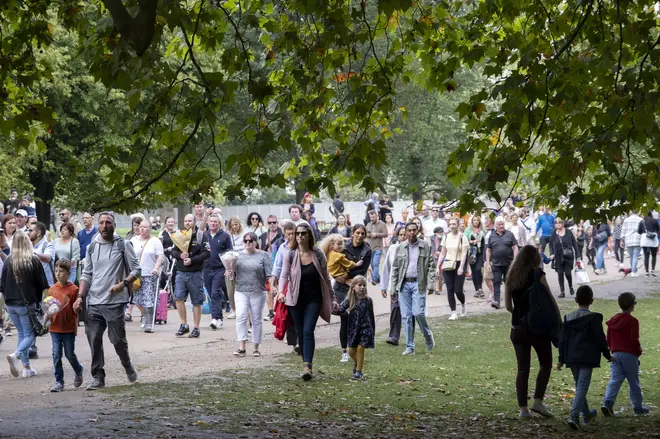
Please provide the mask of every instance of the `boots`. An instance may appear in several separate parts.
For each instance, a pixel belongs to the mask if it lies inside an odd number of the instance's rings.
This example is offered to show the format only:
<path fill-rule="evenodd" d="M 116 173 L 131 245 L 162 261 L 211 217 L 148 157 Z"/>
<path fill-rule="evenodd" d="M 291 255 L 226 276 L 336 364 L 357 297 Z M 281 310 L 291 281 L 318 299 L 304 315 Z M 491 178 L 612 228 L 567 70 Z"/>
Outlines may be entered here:
<path fill-rule="evenodd" d="M 144 315 L 145 321 L 144 332 L 147 333 L 152 333 L 154 332 L 153 328 L 154 316 L 154 308 L 152 307 L 150 308 L 144 308 Z"/>
<path fill-rule="evenodd" d="M 303 373 L 302 373 L 301 377 L 304 381 L 308 381 L 312 379 L 312 363 L 303 363 L 304 369 Z"/>

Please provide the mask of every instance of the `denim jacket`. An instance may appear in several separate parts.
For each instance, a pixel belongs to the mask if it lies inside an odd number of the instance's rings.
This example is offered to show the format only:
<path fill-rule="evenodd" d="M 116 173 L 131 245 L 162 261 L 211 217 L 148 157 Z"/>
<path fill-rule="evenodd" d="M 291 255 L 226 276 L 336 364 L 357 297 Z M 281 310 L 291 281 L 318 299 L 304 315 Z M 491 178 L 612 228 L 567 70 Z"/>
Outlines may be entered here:
<path fill-rule="evenodd" d="M 427 285 L 433 285 L 435 278 L 435 265 L 433 249 L 429 243 L 423 240 L 418 240 L 419 244 L 419 257 L 417 265 L 417 275 L 418 289 L 421 295 L 427 290 Z M 391 289 L 390 294 L 395 295 L 401 291 L 403 282 L 406 275 L 409 261 L 408 258 L 408 250 L 409 242 L 405 241 L 398 246 L 392 265 L 391 278 Z"/>

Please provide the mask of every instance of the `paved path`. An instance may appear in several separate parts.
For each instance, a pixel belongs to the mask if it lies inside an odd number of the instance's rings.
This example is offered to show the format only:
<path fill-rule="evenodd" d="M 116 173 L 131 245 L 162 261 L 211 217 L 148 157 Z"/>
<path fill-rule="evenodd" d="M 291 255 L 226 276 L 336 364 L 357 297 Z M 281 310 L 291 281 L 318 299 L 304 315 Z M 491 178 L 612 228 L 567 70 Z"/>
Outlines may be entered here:
<path fill-rule="evenodd" d="M 236 359 L 230 354 L 236 349 L 234 320 L 227 320 L 223 329 L 216 331 L 208 330 L 209 316 L 203 316 L 201 337 L 197 339 L 177 338 L 173 335 L 178 326 L 177 313 L 171 310 L 167 325 L 157 326 L 154 334 L 141 333 L 139 321 L 127 324 L 130 352 L 139 374 L 140 382 L 156 382 L 168 379 L 185 379 L 203 374 L 218 373 L 225 369 L 263 366 L 273 362 L 280 355 L 291 350 L 286 344 L 273 339 L 273 326 L 265 321 L 265 333 L 261 350 L 263 357 L 258 359 L 250 358 Z M 65 377 L 68 390 L 61 394 L 52 394 L 47 391 L 53 380 L 50 336 L 43 336 L 37 341 L 41 358 L 32 362 L 40 374 L 31 380 L 10 377 L 4 357 L 15 349 L 16 337 L 8 338 L 0 347 L 0 380 L 2 391 L 0 402 L 0 417 L 4 418 L 0 432 L 18 419 L 12 421 L 11 413 L 23 413 L 22 409 L 37 409 L 41 407 L 78 405 L 82 408 L 104 397 L 79 389 L 75 390 L 69 385 L 73 380 L 73 371 L 64 359 Z M 632 291 L 640 297 L 660 291 L 660 281 L 656 278 L 623 278 L 616 267 L 614 259 L 606 259 L 610 274 L 597 276 L 590 272 L 596 297 L 609 299 L 616 298 L 622 291 Z M 105 352 L 107 376 L 107 385 L 112 386 L 127 384 L 126 378 L 112 347 L 106 337 Z M 370 295 L 374 300 L 378 331 L 382 332 L 388 327 L 389 309 L 388 299 L 383 299 L 376 288 L 370 286 Z M 317 347 L 338 346 L 338 320 L 333 316 L 333 325 L 322 324 L 317 331 Z M 77 354 L 85 368 L 85 380 L 89 381 L 90 351 L 84 333 L 84 328 L 80 328 L 76 344 Z M 471 281 L 466 281 L 468 313 L 498 312 L 489 307 L 484 299 L 473 299 L 474 290 Z M 428 296 L 429 316 L 443 316 L 449 313 L 446 294 Z M 548 269 L 549 283 L 554 292 L 558 293 L 556 273 Z"/>

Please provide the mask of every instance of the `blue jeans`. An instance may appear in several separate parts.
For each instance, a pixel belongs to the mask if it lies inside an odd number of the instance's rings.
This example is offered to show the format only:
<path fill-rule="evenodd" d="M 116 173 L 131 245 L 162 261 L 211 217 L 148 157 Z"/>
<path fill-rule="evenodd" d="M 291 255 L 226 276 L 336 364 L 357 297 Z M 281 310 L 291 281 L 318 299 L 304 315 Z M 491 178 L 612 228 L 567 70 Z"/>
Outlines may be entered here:
<path fill-rule="evenodd" d="M 380 275 L 379 273 L 380 261 L 382 254 L 382 250 L 376 250 L 372 252 L 371 266 L 372 274 L 372 281 L 376 283 L 380 283 Z"/>
<path fill-rule="evenodd" d="M 431 331 L 425 314 L 426 308 L 426 296 L 424 291 L 420 294 L 417 282 L 404 282 L 398 299 L 400 308 L 406 343 L 406 348 L 415 349 L 414 336 L 414 332 L 415 328 L 411 319 L 415 318 L 420 329 L 425 338 L 427 345 L 433 344 L 433 335 Z"/>
<path fill-rule="evenodd" d="M 604 258 L 604 254 L 607 247 L 607 240 L 605 243 L 600 245 L 597 249 L 596 269 L 604 269 L 605 267 Z"/>
<path fill-rule="evenodd" d="M 288 306 L 289 312 L 294 322 L 298 336 L 299 346 L 302 353 L 303 362 L 308 363 L 312 363 L 315 349 L 315 337 L 314 333 L 321 309 L 321 302 L 303 302 L 299 301 L 295 306 Z"/>
<path fill-rule="evenodd" d="M 55 333 L 51 332 L 54 373 L 56 382 L 64 384 L 64 374 L 62 362 L 62 355 L 64 350 L 64 354 L 74 370 L 76 375 L 81 375 L 83 370 L 82 366 L 78 360 L 75 351 L 75 345 L 76 335 L 72 333 Z"/>
<path fill-rule="evenodd" d="M 575 382 L 576 389 L 571 409 L 571 418 L 578 418 L 581 412 L 586 417 L 590 416 L 589 408 L 587 400 L 587 396 L 592 376 L 593 368 L 575 367 L 571 368 Z"/>
<path fill-rule="evenodd" d="M 641 409 L 643 400 L 639 377 L 639 358 L 632 354 L 624 352 L 616 352 L 612 354 L 613 361 L 610 363 L 611 377 L 607 387 L 603 404 L 612 406 L 615 402 L 624 379 L 628 381 L 630 398 L 634 409 Z"/>
<path fill-rule="evenodd" d="M 28 351 L 36 339 L 36 334 L 32 326 L 28 313 L 28 308 L 25 306 L 7 306 L 7 309 L 12 322 L 16 328 L 18 333 L 18 341 L 16 353 L 17 357 L 20 357 L 24 366 L 30 366 Z M 35 307 L 38 305 L 29 305 Z"/>
<path fill-rule="evenodd" d="M 630 259 L 631 272 L 636 274 L 637 270 L 637 266 L 639 257 L 641 251 L 641 247 L 639 246 L 630 246 L 629 248 L 628 246 L 628 251 Z"/>
<path fill-rule="evenodd" d="M 75 282 L 77 278 L 77 267 L 73 267 L 72 266 L 70 275 L 68 279 L 70 282 L 75 283 Z"/>
<path fill-rule="evenodd" d="M 223 320 L 223 306 L 225 302 L 228 302 L 226 294 L 225 269 L 204 269 L 204 283 L 210 298 L 211 313 L 212 319 L 216 319 Z"/>

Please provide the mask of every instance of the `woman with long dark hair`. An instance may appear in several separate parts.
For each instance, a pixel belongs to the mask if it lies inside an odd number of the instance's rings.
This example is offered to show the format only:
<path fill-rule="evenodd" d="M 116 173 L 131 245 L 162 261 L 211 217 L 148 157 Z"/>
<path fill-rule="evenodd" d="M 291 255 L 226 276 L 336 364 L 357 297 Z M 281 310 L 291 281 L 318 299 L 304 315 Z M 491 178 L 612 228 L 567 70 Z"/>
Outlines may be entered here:
<path fill-rule="evenodd" d="M 649 211 L 647 216 L 641 221 L 637 231 L 641 235 L 640 242 L 640 247 L 642 248 L 644 255 L 644 262 L 646 277 L 652 276 L 656 276 L 655 270 L 658 247 L 658 237 L 660 233 L 660 227 L 657 220 L 654 219 L 651 211 Z M 649 272 L 649 258 L 651 261 L 651 269 Z"/>
<path fill-rule="evenodd" d="M 6 239 L 7 245 L 11 251 L 13 243 L 13 237 L 16 231 L 16 220 L 13 214 L 5 214 L 2 220 L 2 228 L 4 232 Z"/>
<path fill-rule="evenodd" d="M 550 377 L 552 368 L 552 344 L 557 342 L 558 334 L 550 333 L 543 336 L 533 335 L 522 329 L 521 318 L 529 309 L 528 303 L 525 299 L 527 291 L 538 282 L 554 305 L 554 309 L 547 311 L 553 313 L 558 323 L 556 327 L 560 326 L 561 316 L 546 280 L 545 275 L 541 268 L 541 260 L 539 252 L 534 246 L 526 245 L 517 254 L 508 270 L 505 294 L 505 304 L 507 311 L 512 313 L 511 329 L 510 338 L 515 350 L 518 367 L 516 382 L 516 389 L 517 399 L 520 410 L 520 417 L 526 418 L 531 416 L 529 410 L 546 417 L 553 417 L 552 413 L 543 405 L 543 400 Z M 533 404 L 528 409 L 528 386 L 532 347 L 536 352 L 540 365 L 535 387 Z"/>
<path fill-rule="evenodd" d="M 305 381 L 312 379 L 313 367 L 313 359 L 315 348 L 315 337 L 314 333 L 319 316 L 329 324 L 331 316 L 331 310 L 338 310 L 338 304 L 332 289 L 325 256 L 322 251 L 314 248 L 315 242 L 313 231 L 308 224 L 302 223 L 296 227 L 296 236 L 292 247 L 284 262 L 278 285 L 288 285 L 288 291 L 286 297 L 282 292 L 278 293 L 277 301 L 286 304 L 296 326 L 303 363 L 304 370 L 301 376 Z"/>
<path fill-rule="evenodd" d="M 48 282 L 41 262 L 35 253 L 31 242 L 27 235 L 19 231 L 14 235 L 12 253 L 3 266 L 2 277 L 0 284 L 0 292 L 4 295 L 9 315 L 18 333 L 17 348 L 15 352 L 7 356 L 11 374 L 17 378 L 19 374 L 18 367 L 20 359 L 23 365 L 23 378 L 37 376 L 36 370 L 31 367 L 28 351 L 30 347 L 34 343 L 36 336 L 29 314 L 30 310 L 37 310 L 42 299 L 43 291 L 49 288 Z"/>
<path fill-rule="evenodd" d="M 268 232 L 264 224 L 263 220 L 261 216 L 258 212 L 253 212 L 248 215 L 248 219 L 247 223 L 246 232 L 251 232 L 256 234 L 258 239 L 263 233 Z"/>
<path fill-rule="evenodd" d="M 573 287 L 572 272 L 575 262 L 578 258 L 579 250 L 576 239 L 571 230 L 564 227 L 564 222 L 562 218 L 556 217 L 554 223 L 554 231 L 550 239 L 550 252 L 553 259 L 553 267 L 558 275 L 560 290 L 559 298 L 565 298 L 564 276 L 568 283 L 569 291 L 571 296 L 575 294 Z"/>

